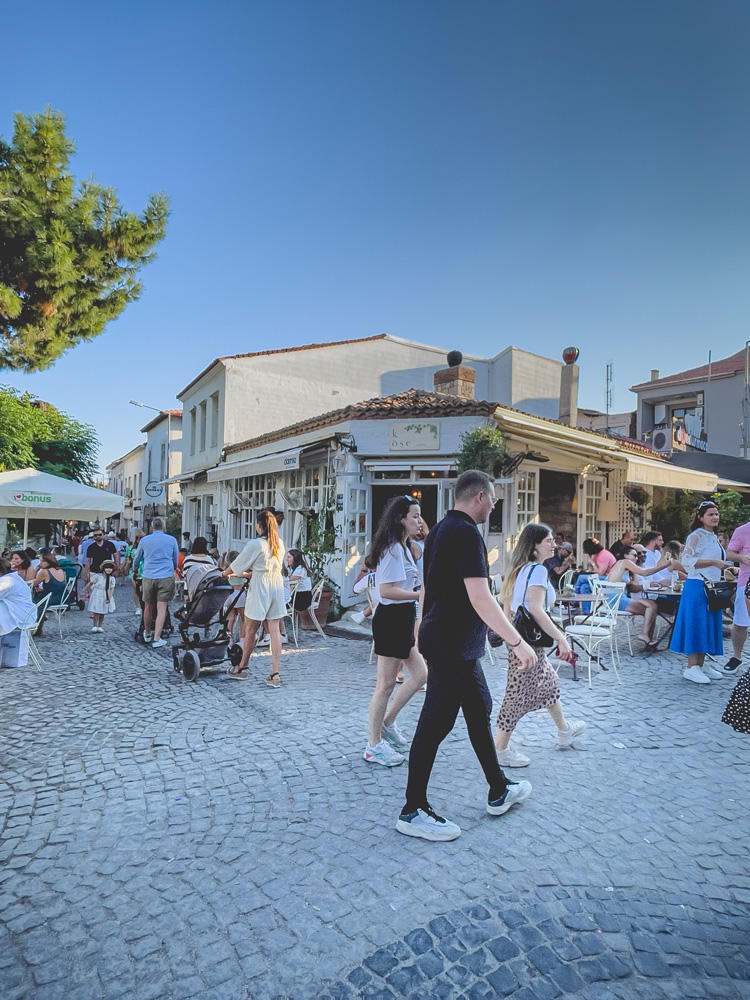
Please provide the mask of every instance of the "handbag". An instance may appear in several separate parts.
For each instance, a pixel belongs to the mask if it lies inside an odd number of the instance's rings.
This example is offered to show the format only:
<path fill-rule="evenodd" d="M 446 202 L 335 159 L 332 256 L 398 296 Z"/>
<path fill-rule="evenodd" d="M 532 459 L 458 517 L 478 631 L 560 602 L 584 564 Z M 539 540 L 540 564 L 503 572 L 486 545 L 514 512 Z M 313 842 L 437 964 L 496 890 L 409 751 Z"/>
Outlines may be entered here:
<path fill-rule="evenodd" d="M 713 582 L 704 579 L 704 590 L 707 600 L 709 611 L 726 610 L 731 609 L 734 604 L 734 599 L 732 589 L 732 584 L 724 580 Z"/>
<path fill-rule="evenodd" d="M 534 647 L 552 647 L 556 641 L 546 633 L 533 617 L 524 604 L 529 584 L 530 577 L 536 566 L 532 566 L 528 573 L 522 601 L 516 611 L 514 619 L 514 626 L 521 637 L 525 642 Z M 546 610 L 546 594 L 545 597 L 545 612 Z"/>

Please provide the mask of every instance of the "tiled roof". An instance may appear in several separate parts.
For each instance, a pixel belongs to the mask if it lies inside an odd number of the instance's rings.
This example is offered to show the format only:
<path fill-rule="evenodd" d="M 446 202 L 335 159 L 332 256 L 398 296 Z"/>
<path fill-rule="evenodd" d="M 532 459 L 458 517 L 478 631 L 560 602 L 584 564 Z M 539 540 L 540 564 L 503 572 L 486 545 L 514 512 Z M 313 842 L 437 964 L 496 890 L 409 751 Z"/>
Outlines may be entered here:
<path fill-rule="evenodd" d="M 657 379 L 636 384 L 631 386 L 631 390 L 636 391 L 640 389 L 653 388 L 708 377 L 708 363 L 700 366 Z M 711 362 L 711 375 L 732 374 L 745 368 L 745 350 L 743 349 L 732 356 Z"/>
<path fill-rule="evenodd" d="M 367 419 L 388 419 L 404 417 L 475 416 L 492 416 L 499 404 L 495 402 L 457 397 L 453 395 L 412 388 L 386 397 L 378 397 L 331 411 L 316 417 L 306 419 L 249 440 L 228 446 L 225 450 L 227 454 L 273 442 L 298 434 L 310 432 L 348 420 Z"/>

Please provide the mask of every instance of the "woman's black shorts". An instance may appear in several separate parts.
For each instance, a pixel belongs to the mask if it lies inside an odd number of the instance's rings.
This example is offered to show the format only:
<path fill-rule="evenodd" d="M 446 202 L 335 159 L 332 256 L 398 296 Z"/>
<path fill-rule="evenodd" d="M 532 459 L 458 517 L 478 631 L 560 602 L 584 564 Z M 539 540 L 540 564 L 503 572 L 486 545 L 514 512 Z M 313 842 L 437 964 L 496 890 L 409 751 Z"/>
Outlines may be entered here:
<path fill-rule="evenodd" d="M 372 628 L 376 655 L 407 660 L 414 645 L 415 602 L 410 601 L 396 604 L 378 604 L 373 617 Z"/>

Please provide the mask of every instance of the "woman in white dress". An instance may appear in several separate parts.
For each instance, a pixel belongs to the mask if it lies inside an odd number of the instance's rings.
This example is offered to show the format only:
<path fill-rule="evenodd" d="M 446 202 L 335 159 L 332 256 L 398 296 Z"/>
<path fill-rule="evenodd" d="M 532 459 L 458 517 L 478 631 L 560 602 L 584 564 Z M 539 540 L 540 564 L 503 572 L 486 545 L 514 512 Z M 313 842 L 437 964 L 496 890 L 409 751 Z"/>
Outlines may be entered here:
<path fill-rule="evenodd" d="M 243 654 L 240 663 L 228 671 L 229 676 L 240 679 L 247 677 L 248 662 L 255 645 L 257 631 L 263 622 L 271 637 L 271 669 L 265 683 L 273 689 L 282 686 L 279 671 L 281 649 L 280 624 L 285 612 L 285 606 L 282 567 L 285 551 L 278 534 L 276 517 L 270 510 L 263 510 L 258 513 L 255 526 L 258 537 L 249 541 L 227 570 L 225 575 L 242 576 L 250 580 L 246 598 L 243 626 Z"/>

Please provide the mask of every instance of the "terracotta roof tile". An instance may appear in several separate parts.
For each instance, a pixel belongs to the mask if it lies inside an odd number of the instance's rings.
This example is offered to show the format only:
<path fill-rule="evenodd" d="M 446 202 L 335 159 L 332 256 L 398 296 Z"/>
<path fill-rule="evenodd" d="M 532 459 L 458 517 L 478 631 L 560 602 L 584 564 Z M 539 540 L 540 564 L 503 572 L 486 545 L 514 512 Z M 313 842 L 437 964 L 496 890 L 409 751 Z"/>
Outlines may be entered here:
<path fill-rule="evenodd" d="M 657 379 L 636 384 L 630 388 L 634 391 L 641 389 L 658 387 L 695 379 L 706 378 L 708 374 L 708 363 L 700 366 Z M 745 350 L 743 349 L 732 356 L 712 362 L 711 367 L 712 375 L 729 374 L 743 370 L 745 366 Z"/>
<path fill-rule="evenodd" d="M 227 454 L 273 442 L 298 434 L 310 432 L 348 420 L 367 419 L 390 419 L 402 416 L 406 417 L 419 416 L 426 417 L 475 415 L 482 416 L 491 416 L 499 405 L 495 402 L 473 399 L 466 399 L 453 395 L 417 389 L 409 389 L 391 396 L 379 397 L 349 405 L 242 442 L 229 446 L 224 450 Z"/>

